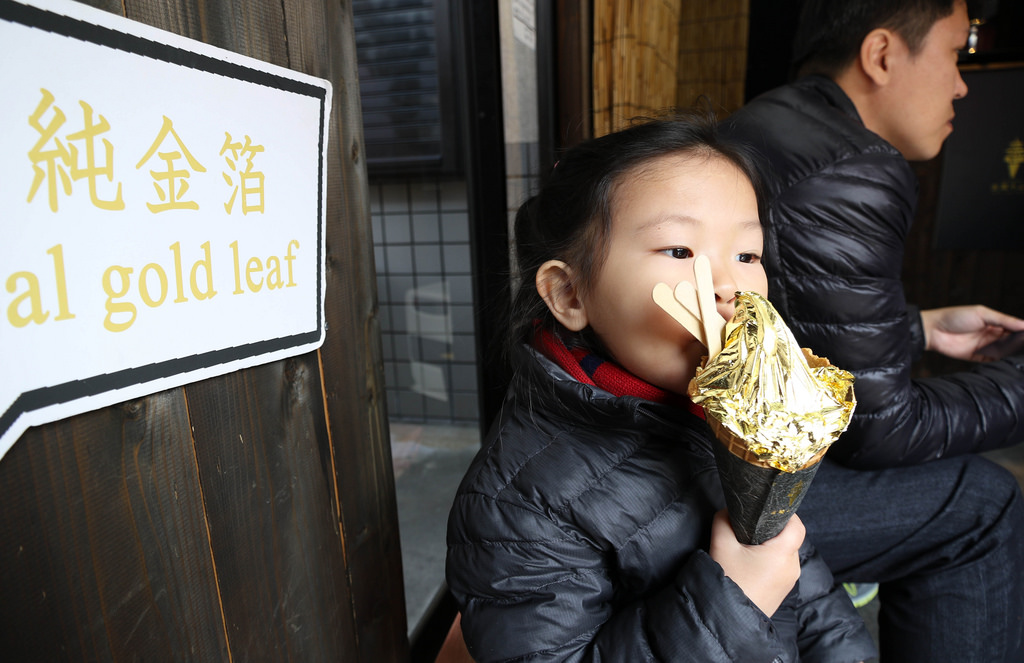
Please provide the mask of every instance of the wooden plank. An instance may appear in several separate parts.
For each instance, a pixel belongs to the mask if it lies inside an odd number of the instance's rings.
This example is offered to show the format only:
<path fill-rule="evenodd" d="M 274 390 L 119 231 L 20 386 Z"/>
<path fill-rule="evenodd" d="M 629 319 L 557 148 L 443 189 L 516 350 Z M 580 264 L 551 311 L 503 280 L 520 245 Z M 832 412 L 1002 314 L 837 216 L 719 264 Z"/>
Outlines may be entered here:
<path fill-rule="evenodd" d="M 333 491 L 325 475 L 318 441 L 326 436 L 316 357 L 313 353 L 190 385 L 186 390 L 219 587 L 232 659 L 290 661 L 337 660 L 354 645 L 354 630 L 344 627 L 348 600 L 344 561 L 332 506 Z"/>
<path fill-rule="evenodd" d="M 212 543 L 219 568 L 226 574 L 220 583 L 232 656 L 259 658 L 267 652 L 286 660 L 332 660 L 361 648 L 363 660 L 392 660 L 370 636 L 380 628 L 366 622 L 367 611 L 349 593 L 349 583 L 361 584 L 368 593 L 379 589 L 378 574 L 399 578 L 400 559 L 369 553 L 372 574 L 354 581 L 355 572 L 346 568 L 338 514 L 334 470 L 335 463 L 325 425 L 317 357 L 287 361 L 288 366 L 301 366 L 302 384 L 284 384 L 273 372 L 285 370 L 280 363 L 213 380 L 188 389 L 198 445 L 211 528 Z M 295 39 L 302 70 L 334 80 L 335 98 L 331 134 L 335 139 L 361 126 L 357 103 L 354 111 L 338 81 L 355 79 L 355 47 L 336 63 L 330 58 L 315 71 L 308 53 L 328 54 L 336 41 L 321 11 L 269 2 L 222 2 L 215 15 L 206 13 L 204 4 L 192 19 L 192 6 L 182 3 L 182 22 L 199 20 L 204 38 L 214 44 L 289 67 L 289 39 Z M 328 203 L 328 223 L 339 228 L 340 241 L 366 262 L 372 242 L 353 241 L 352 230 L 361 224 L 369 232 L 368 208 L 341 217 Z M 225 485 L 215 472 L 223 458 L 206 455 L 206 447 L 234 459 L 251 492 L 239 494 L 233 481 Z M 360 434 L 366 411 L 342 414 L 340 428 L 355 434 L 355 450 L 370 439 Z M 345 282 L 362 280 L 363 289 L 342 294 L 372 301 L 373 274 L 353 274 L 343 267 L 339 276 Z M 399 580 L 397 602 L 392 601 L 377 621 L 404 629 L 404 607 Z M 305 409 L 284 413 L 273 405 L 300 386 Z M 334 156 L 329 166 L 328 198 L 335 198 L 341 181 L 341 160 Z M 344 371 L 337 380 L 347 390 L 364 385 L 360 371 Z M 365 368 L 370 347 L 361 344 L 350 347 Z M 247 452 L 230 448 L 238 434 L 251 441 Z M 346 330 L 345 324 L 329 325 L 328 343 Z M 393 510 L 383 516 L 396 531 L 397 515 Z M 368 487 L 361 483 L 350 486 L 355 498 L 367 498 L 356 492 Z M 297 21 L 285 33 L 284 11 Z M 361 466 L 345 449 L 344 465 Z M 356 619 L 367 644 L 357 643 Z M 386 436 L 378 436 L 378 446 L 388 451 Z M 365 511 L 357 505 L 349 508 L 361 516 Z M 393 484 L 386 498 L 394 502 Z M 356 182 L 365 193 L 365 179 Z M 297 45 L 318 44 L 312 50 Z M 312 408 L 319 417 L 307 417 Z M 380 566 L 399 559 L 395 566 Z"/>
<path fill-rule="evenodd" d="M 324 21 L 330 42 L 329 71 L 320 73 L 334 82 L 334 102 L 328 176 L 328 211 L 327 248 L 328 276 L 326 312 L 329 337 L 319 352 L 320 357 L 339 514 L 352 594 L 352 609 L 359 628 L 358 652 L 349 661 L 408 661 L 408 644 L 395 490 L 387 425 L 383 369 L 369 213 L 369 205 L 357 80 L 355 42 L 351 11 L 327 2 Z"/>
<path fill-rule="evenodd" d="M 0 650 L 5 660 L 114 660 L 129 652 L 137 659 L 222 660 L 227 653 L 217 592 L 196 590 L 217 587 L 182 393 L 175 390 L 28 430 L 0 462 L 0 583 L 4 599 L 0 613 Z"/>
<path fill-rule="evenodd" d="M 328 249 L 331 259 L 328 298 L 328 351 L 261 366 L 27 431 L 0 465 L 0 519 L 5 535 L 0 551 L 4 625 L 0 631 L 0 651 L 14 660 L 296 660 L 400 661 L 408 659 L 395 500 L 385 419 L 365 176 L 350 9 L 329 3 L 280 2 L 125 0 L 124 11 L 131 19 L 331 79 L 335 85 L 329 168 Z M 121 4 L 95 0 L 91 3 L 116 12 Z M 329 431 L 325 403 L 333 403 Z"/>
<path fill-rule="evenodd" d="M 559 125 L 555 149 L 570 147 L 593 136 L 592 99 L 590 93 L 591 62 L 593 50 L 593 34 L 589 5 L 581 0 L 557 0 L 557 85 Z"/>

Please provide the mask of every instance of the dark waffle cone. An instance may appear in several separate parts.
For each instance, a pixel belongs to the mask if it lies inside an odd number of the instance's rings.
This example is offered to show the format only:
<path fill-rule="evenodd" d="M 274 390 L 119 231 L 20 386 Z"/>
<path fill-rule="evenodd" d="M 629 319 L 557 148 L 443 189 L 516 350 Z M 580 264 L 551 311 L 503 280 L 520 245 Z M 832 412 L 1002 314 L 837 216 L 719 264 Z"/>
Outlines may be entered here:
<path fill-rule="evenodd" d="M 715 435 L 716 439 L 734 456 L 756 466 L 773 469 L 771 465 L 762 460 L 757 454 L 749 449 L 745 441 L 731 432 L 712 417 L 708 417 L 707 422 Z M 807 469 L 816 464 L 822 459 L 827 451 L 827 447 L 820 451 L 803 465 L 800 470 Z"/>
<path fill-rule="evenodd" d="M 713 416 L 706 416 L 707 422 L 718 442 L 713 448 L 722 488 L 734 533 L 740 542 L 746 544 L 759 544 L 777 536 L 800 505 L 827 450 L 827 446 L 794 472 L 786 472 L 773 467 L 748 448 L 747 442 L 723 426 Z M 806 348 L 801 348 L 803 358 L 810 369 L 820 369 L 831 366 L 828 359 L 816 356 Z M 696 376 L 689 384 L 688 393 L 695 403 L 701 403 L 703 399 Z M 706 357 L 701 363 L 702 371 L 707 365 Z M 852 388 L 847 395 L 852 401 Z"/>
<path fill-rule="evenodd" d="M 748 449 L 747 443 L 742 439 L 723 426 L 719 421 L 709 416 L 707 422 L 711 428 L 717 440 L 733 455 L 753 465 L 766 468 L 772 468 L 769 464 L 761 460 L 756 453 Z"/>
<path fill-rule="evenodd" d="M 738 540 L 745 544 L 759 544 L 776 536 L 785 526 L 791 516 L 795 513 L 808 489 L 824 454 L 824 449 L 796 472 L 784 472 L 768 465 L 747 448 L 746 443 L 708 416 L 708 422 L 720 444 L 713 445 L 721 482 L 731 523 Z"/>

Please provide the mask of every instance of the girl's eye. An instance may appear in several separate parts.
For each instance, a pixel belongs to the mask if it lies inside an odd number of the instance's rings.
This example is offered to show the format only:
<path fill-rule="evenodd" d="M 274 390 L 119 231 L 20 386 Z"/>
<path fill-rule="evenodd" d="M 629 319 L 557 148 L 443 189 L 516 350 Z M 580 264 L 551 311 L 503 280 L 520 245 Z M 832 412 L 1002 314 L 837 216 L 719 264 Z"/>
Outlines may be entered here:
<path fill-rule="evenodd" d="M 742 253 L 737 256 L 737 260 L 742 263 L 755 264 L 760 262 L 760 256 L 756 254 L 752 253 Z"/>
<path fill-rule="evenodd" d="M 683 247 L 677 247 L 675 248 L 663 250 L 663 253 L 675 259 L 687 259 L 693 257 L 693 253 L 690 249 Z"/>

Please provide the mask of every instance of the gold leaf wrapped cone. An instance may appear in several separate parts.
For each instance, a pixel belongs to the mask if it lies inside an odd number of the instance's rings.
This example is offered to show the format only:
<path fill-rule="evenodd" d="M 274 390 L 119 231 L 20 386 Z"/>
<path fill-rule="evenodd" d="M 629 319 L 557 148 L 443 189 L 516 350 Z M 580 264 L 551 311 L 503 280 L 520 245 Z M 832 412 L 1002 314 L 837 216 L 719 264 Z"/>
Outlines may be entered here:
<path fill-rule="evenodd" d="M 799 347 L 792 334 L 772 305 L 755 292 L 738 293 L 734 317 L 726 326 L 726 338 L 722 351 L 699 368 L 688 389 L 692 400 L 703 407 L 708 419 L 744 441 L 746 448 L 766 464 L 786 472 L 793 472 L 803 467 L 839 437 L 846 429 L 855 406 L 852 375 Z"/>
<path fill-rule="evenodd" d="M 693 402 L 700 404 L 723 449 L 716 449 L 719 471 L 734 529 L 743 543 L 760 543 L 776 535 L 799 505 L 827 448 L 846 430 L 855 406 L 852 375 L 799 347 L 792 334 L 770 303 L 755 292 L 738 293 L 734 317 L 726 326 L 723 350 L 699 368 L 688 389 Z"/>

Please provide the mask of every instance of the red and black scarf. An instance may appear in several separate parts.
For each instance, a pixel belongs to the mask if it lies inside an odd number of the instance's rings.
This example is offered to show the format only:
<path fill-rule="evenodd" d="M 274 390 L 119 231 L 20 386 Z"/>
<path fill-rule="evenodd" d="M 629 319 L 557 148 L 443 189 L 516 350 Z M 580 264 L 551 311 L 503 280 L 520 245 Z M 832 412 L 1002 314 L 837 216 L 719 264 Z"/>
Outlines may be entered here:
<path fill-rule="evenodd" d="M 533 343 L 536 350 L 555 363 L 581 383 L 596 386 L 618 397 L 632 396 L 658 403 L 682 407 L 703 418 L 703 409 L 693 403 L 688 397 L 665 390 L 644 381 L 615 364 L 579 347 L 567 347 L 563 341 L 550 331 L 538 326 L 535 332 Z"/>

